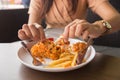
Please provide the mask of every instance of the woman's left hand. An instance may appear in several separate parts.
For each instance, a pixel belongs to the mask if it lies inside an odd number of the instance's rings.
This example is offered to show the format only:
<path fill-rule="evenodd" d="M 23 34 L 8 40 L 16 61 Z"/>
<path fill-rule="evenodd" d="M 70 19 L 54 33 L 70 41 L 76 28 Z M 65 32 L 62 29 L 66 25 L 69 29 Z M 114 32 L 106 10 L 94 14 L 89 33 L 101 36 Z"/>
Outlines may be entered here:
<path fill-rule="evenodd" d="M 64 36 L 65 40 L 68 40 L 69 36 L 71 38 L 79 37 L 78 38 L 82 37 L 82 39 L 86 40 L 89 38 L 87 37 L 95 38 L 99 37 L 101 34 L 102 36 L 102 34 L 104 31 L 103 27 L 102 29 L 100 25 L 92 23 L 90 23 L 85 20 L 75 19 L 77 20 L 75 20 L 66 26 L 63 33 L 63 38 Z"/>

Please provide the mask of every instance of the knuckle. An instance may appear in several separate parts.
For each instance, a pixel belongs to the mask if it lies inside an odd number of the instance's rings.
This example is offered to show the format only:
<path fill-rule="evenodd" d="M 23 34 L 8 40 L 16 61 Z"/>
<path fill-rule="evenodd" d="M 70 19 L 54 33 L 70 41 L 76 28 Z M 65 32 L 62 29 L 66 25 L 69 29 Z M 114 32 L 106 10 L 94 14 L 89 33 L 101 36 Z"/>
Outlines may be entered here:
<path fill-rule="evenodd" d="M 80 37 L 80 35 L 76 33 L 75 35 L 76 37 Z"/>
<path fill-rule="evenodd" d="M 35 35 L 32 37 L 36 40 L 40 38 L 38 35 Z"/>
<path fill-rule="evenodd" d="M 40 37 L 37 35 L 32 36 L 35 38 Z"/>
<path fill-rule="evenodd" d="M 76 37 L 80 37 L 81 34 L 77 31 L 76 30 L 75 35 Z"/>
<path fill-rule="evenodd" d="M 89 30 L 84 31 L 88 34 L 90 33 Z"/>
<path fill-rule="evenodd" d="M 80 21 L 80 19 L 75 19 L 75 21 Z"/>
<path fill-rule="evenodd" d="M 82 24 L 78 24 L 78 28 L 79 28 L 83 29 L 85 26 L 85 25 L 81 23 Z"/>
<path fill-rule="evenodd" d="M 43 30 L 43 28 L 44 27 L 41 26 L 37 27 L 39 30 Z"/>
<path fill-rule="evenodd" d="M 25 38 L 24 35 L 18 34 L 18 38 L 22 40 L 26 39 Z"/>
<path fill-rule="evenodd" d="M 35 25 L 31 24 L 30 23 L 29 27 L 35 27 Z"/>
<path fill-rule="evenodd" d="M 68 30 L 69 28 L 69 26 L 67 26 L 66 25 L 65 30 Z"/>
<path fill-rule="evenodd" d="M 32 34 L 31 33 L 27 33 L 26 35 L 31 38 L 32 36 Z"/>
<path fill-rule="evenodd" d="M 37 23 L 32 24 L 37 28 L 42 28 L 42 26 Z"/>
<path fill-rule="evenodd" d="M 77 29 L 83 29 L 83 24 L 78 24 L 77 27 Z"/>
<path fill-rule="evenodd" d="M 81 22 L 86 22 L 86 20 L 81 20 Z"/>
<path fill-rule="evenodd" d="M 43 27 L 40 26 L 39 29 L 43 30 Z"/>
<path fill-rule="evenodd" d="M 73 30 L 76 28 L 72 26 L 71 25 L 70 29 Z"/>
<path fill-rule="evenodd" d="M 37 28 L 32 24 L 30 26 L 29 24 L 29 28 L 31 31 Z"/>
<path fill-rule="evenodd" d="M 27 24 L 23 24 L 22 27 L 24 30 L 27 26 Z"/>

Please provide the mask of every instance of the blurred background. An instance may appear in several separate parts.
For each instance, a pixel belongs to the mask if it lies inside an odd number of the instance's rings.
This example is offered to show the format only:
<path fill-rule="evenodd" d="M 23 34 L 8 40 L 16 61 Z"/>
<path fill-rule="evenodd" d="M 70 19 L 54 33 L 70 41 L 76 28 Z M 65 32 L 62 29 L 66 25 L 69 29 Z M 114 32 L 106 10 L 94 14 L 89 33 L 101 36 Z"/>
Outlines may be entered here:
<path fill-rule="evenodd" d="M 28 19 L 28 13 L 27 13 L 28 11 L 30 0 L 0 0 L 0 43 L 4 43 L 9 42 L 17 41 L 19 40 L 17 36 L 17 32 L 19 28 L 20 29 L 24 23 L 27 23 Z"/>
<path fill-rule="evenodd" d="M 0 9 L 4 9 L 13 8 L 24 8 L 22 7 L 27 8 L 29 7 L 30 0 L 0 0 Z"/>

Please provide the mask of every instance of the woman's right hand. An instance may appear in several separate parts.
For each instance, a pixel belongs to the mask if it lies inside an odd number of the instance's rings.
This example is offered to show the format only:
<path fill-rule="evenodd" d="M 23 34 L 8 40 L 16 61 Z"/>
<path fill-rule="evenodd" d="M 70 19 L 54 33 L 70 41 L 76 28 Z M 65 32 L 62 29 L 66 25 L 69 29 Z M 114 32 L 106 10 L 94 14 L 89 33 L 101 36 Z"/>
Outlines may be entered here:
<path fill-rule="evenodd" d="M 22 40 L 26 40 L 31 41 L 31 40 L 35 41 L 42 40 L 46 38 L 45 35 L 44 31 L 42 26 L 36 23 L 32 24 L 28 25 L 30 24 L 24 24 L 22 27 L 22 29 L 19 29 L 18 32 L 18 37 Z"/>

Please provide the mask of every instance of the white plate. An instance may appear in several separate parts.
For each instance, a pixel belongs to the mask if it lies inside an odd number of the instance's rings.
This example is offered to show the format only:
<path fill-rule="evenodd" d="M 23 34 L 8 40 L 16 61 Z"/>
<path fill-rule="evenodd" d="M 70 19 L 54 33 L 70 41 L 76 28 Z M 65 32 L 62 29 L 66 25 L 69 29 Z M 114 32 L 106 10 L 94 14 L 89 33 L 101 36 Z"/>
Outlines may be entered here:
<path fill-rule="evenodd" d="M 32 59 L 33 60 L 29 53 L 27 53 L 23 47 L 19 49 L 18 54 L 18 58 L 21 63 L 28 67 L 39 71 L 52 72 L 61 72 L 68 71 L 80 68 L 84 66 L 90 62 L 95 56 L 95 49 L 91 46 L 90 46 L 87 51 L 86 55 L 85 56 L 86 61 L 85 62 L 73 67 L 65 68 L 44 68 L 44 66 L 42 65 L 38 66 L 34 66 L 32 63 Z M 72 44 L 77 42 L 81 40 L 75 39 L 70 39 L 70 43 L 72 43 Z M 49 60 L 45 60 L 48 61 L 49 63 Z"/>

